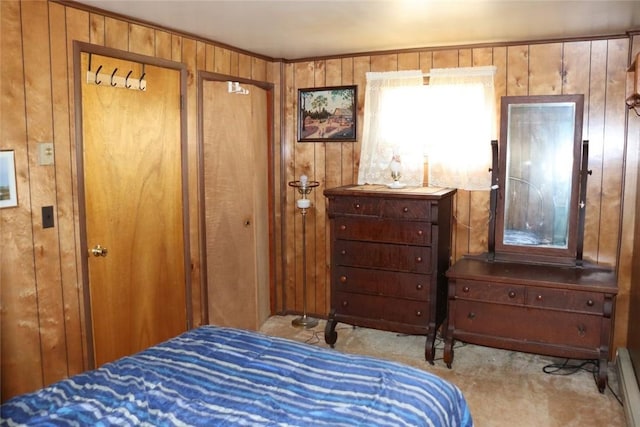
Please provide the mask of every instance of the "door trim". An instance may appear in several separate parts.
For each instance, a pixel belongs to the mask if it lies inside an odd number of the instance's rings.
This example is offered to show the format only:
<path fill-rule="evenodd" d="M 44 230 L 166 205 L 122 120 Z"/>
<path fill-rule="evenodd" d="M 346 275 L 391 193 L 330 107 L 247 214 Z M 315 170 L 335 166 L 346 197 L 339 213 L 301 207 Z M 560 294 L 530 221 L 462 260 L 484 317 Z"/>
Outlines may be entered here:
<path fill-rule="evenodd" d="M 81 68 L 81 53 L 95 54 L 180 71 L 180 93 L 181 97 L 180 128 L 181 161 L 182 173 L 183 235 L 184 246 L 183 251 L 185 277 L 186 317 L 187 329 L 191 329 L 193 324 L 193 316 L 191 288 L 190 242 L 188 184 L 187 109 L 184 101 L 187 89 L 187 68 L 186 64 L 160 58 L 143 55 L 74 40 L 73 44 L 74 114 L 76 146 L 75 150 L 77 173 L 77 191 L 80 244 L 81 276 L 86 336 L 86 342 L 88 365 L 91 370 L 95 368 L 93 337 L 93 330 L 89 287 L 88 260 L 88 242 L 87 244 L 84 180 L 82 102 L 82 82 L 86 75 Z"/>
<path fill-rule="evenodd" d="M 272 314 L 276 311 L 275 272 L 275 223 L 276 219 L 275 212 L 275 184 L 274 151 L 275 147 L 274 138 L 275 133 L 274 124 L 274 84 L 268 82 L 260 81 L 229 75 L 199 70 L 197 74 L 197 87 L 198 97 L 197 101 L 198 157 L 198 163 L 199 171 L 198 175 L 199 197 L 199 203 L 200 253 L 201 265 L 206 266 L 207 255 L 206 250 L 205 196 L 204 181 L 204 140 L 203 87 L 205 81 L 214 81 L 225 82 L 229 81 L 238 82 L 245 85 L 252 85 L 265 90 L 267 94 L 268 147 L 267 151 L 268 159 L 267 163 L 268 177 L 268 208 L 269 216 L 268 220 L 269 252 L 269 282 L 270 310 Z M 203 268 L 201 274 L 201 292 L 202 296 L 201 315 L 204 323 L 209 324 L 208 278 L 207 269 Z"/>

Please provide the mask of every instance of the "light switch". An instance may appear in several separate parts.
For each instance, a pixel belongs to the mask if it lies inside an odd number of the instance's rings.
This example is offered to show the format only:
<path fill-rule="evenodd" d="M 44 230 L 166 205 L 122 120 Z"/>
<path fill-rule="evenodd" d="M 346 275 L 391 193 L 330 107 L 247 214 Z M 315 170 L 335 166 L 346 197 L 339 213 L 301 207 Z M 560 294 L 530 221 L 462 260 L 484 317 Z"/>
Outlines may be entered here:
<path fill-rule="evenodd" d="M 38 145 L 38 165 L 53 165 L 54 161 L 54 147 L 52 142 L 39 142 Z"/>

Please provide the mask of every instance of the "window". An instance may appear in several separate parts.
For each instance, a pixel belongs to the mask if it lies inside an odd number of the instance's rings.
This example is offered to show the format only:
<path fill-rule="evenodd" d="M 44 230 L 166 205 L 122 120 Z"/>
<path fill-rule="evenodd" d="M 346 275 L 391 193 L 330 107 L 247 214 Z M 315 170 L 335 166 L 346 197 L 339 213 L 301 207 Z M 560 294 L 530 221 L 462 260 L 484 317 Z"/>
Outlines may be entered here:
<path fill-rule="evenodd" d="M 429 176 L 429 185 L 474 190 L 487 190 L 490 185 L 489 169 L 491 157 L 490 141 L 495 138 L 495 97 L 493 81 L 495 66 L 431 70 L 429 85 L 424 85 L 424 74 L 420 71 L 407 71 L 384 73 L 367 73 L 367 81 L 363 138 L 358 183 L 385 184 L 391 182 L 389 164 L 394 154 L 399 155 L 401 160 L 402 182 L 408 185 L 423 185 L 425 159 L 428 158 Z"/>

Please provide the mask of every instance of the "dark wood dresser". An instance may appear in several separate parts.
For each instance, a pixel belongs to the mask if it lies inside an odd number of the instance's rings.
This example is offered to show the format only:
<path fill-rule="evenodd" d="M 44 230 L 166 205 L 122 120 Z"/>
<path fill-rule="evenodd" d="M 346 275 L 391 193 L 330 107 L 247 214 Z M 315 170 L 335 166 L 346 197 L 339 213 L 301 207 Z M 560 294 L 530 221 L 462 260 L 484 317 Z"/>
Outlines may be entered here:
<path fill-rule="evenodd" d="M 417 187 L 391 190 L 381 185 L 363 185 L 326 189 L 323 194 L 328 198 L 328 211 L 331 228 L 331 308 L 325 330 L 325 341 L 333 347 L 337 339 L 336 324 L 341 322 L 353 325 L 405 333 L 426 335 L 425 358 L 433 364 L 436 331 L 446 316 L 447 304 L 447 281 L 445 273 L 450 264 L 452 209 L 452 200 L 456 190 L 425 187 Z"/>
<path fill-rule="evenodd" d="M 599 390 L 603 392 L 607 382 L 607 373 L 615 297 L 617 293 L 616 277 L 614 271 L 598 266 L 585 265 L 581 267 L 537 264 L 503 261 L 491 261 L 480 258 L 467 257 L 457 261 L 447 273 L 449 280 L 449 313 L 445 328 L 445 342 L 444 361 L 450 368 L 454 355 L 453 346 L 456 339 L 475 344 L 573 359 L 595 359 L 600 363 L 596 380 Z"/>

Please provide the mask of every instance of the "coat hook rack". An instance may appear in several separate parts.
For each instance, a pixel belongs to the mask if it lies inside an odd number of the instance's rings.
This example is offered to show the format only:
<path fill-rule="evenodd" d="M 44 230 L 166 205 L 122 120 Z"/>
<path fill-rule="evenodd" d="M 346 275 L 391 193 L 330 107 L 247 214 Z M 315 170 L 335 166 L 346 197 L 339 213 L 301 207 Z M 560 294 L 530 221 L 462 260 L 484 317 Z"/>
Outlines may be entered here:
<path fill-rule="evenodd" d="M 91 72 L 90 64 L 86 75 L 86 82 L 89 84 L 100 85 L 104 80 L 110 83 L 104 87 L 109 87 L 136 90 L 146 91 L 147 86 L 147 82 L 144 78 L 146 74 L 144 71 L 144 64 L 143 67 L 143 72 L 138 80 L 135 78 L 131 79 L 130 77 L 134 70 L 129 71 L 126 76 L 118 76 L 117 74 L 118 68 L 114 68 L 110 74 L 100 73 L 104 66 L 100 65 L 95 72 Z"/>

